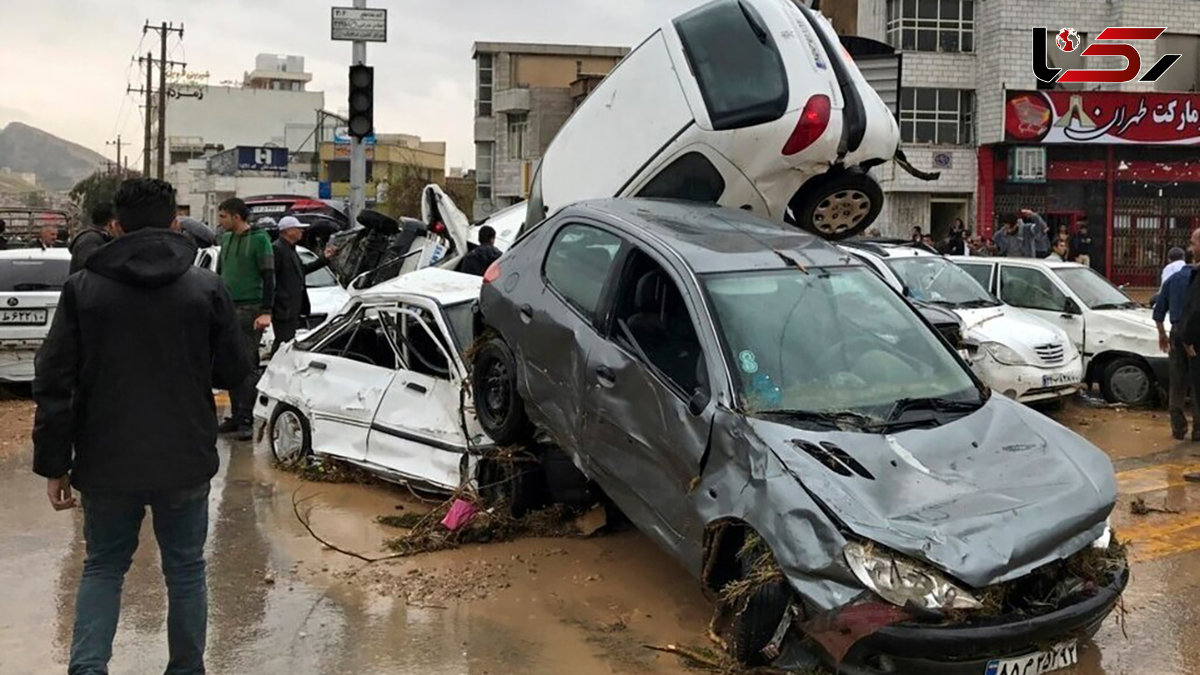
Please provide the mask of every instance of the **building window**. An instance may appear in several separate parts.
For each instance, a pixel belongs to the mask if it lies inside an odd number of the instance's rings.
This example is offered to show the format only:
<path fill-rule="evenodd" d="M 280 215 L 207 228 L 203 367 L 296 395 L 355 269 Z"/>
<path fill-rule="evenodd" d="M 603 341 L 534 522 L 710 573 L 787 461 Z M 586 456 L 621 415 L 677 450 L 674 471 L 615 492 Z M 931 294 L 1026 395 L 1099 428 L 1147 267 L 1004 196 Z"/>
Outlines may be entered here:
<path fill-rule="evenodd" d="M 477 198 L 481 200 L 492 200 L 493 169 L 494 144 L 490 143 L 477 143 L 476 174 Z"/>
<path fill-rule="evenodd" d="M 509 113 L 508 117 L 508 159 L 522 159 L 526 158 L 528 130 L 528 113 Z"/>
<path fill-rule="evenodd" d="M 931 52 L 972 52 L 974 48 L 973 40 L 975 0 L 888 0 L 888 20 L 887 29 L 889 43 L 898 49 Z"/>
<path fill-rule="evenodd" d="M 910 143 L 968 145 L 973 142 L 974 92 L 967 90 L 924 88 L 904 88 L 901 93 L 900 124 L 902 142 Z"/>
<path fill-rule="evenodd" d="M 492 117 L 493 93 L 494 55 L 490 54 L 479 54 L 477 58 L 478 64 L 478 90 L 477 94 L 478 104 L 478 109 L 477 113 L 479 117 Z"/>

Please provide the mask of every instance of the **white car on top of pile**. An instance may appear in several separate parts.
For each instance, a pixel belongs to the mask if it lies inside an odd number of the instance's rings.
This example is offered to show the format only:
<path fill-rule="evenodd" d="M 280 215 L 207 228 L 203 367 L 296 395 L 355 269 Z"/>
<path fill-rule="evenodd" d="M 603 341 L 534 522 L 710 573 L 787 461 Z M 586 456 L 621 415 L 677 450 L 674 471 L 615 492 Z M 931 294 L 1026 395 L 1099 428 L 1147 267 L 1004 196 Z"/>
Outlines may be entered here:
<path fill-rule="evenodd" d="M 311 313 L 306 322 L 297 332 L 297 338 L 301 338 L 310 331 L 326 321 L 328 317 L 337 312 L 349 300 L 350 294 L 338 284 L 332 273 L 326 266 L 306 275 L 306 285 L 311 308 Z M 198 250 L 195 265 L 216 272 L 220 247 L 209 247 Z M 271 327 L 264 331 L 260 346 L 260 357 L 265 361 L 269 356 L 274 340 L 274 334 Z M 304 247 L 296 247 L 303 264 L 309 264 L 317 260 L 318 256 Z"/>
<path fill-rule="evenodd" d="M 34 380 L 34 365 L 36 352 L 46 337 L 55 313 L 61 291 L 69 275 L 71 253 L 65 248 L 48 249 L 30 248 L 0 251 L 0 383 L 26 383 Z"/>
<path fill-rule="evenodd" d="M 259 383 L 254 417 L 264 426 L 274 455 L 282 462 L 294 462 L 316 453 L 356 464 L 387 479 L 440 490 L 453 490 L 474 473 L 476 457 L 467 452 L 493 446 L 472 414 L 463 414 L 464 401 L 469 408 L 470 393 L 462 386 L 468 374 L 463 354 L 473 339 L 473 303 L 478 299 L 483 278 L 431 267 L 408 273 L 354 294 L 351 301 L 322 326 L 305 337 L 284 345 L 273 357 Z"/>
<path fill-rule="evenodd" d="M 981 380 L 995 391 L 1023 403 L 1053 400 L 1073 395 L 1082 387 L 1084 363 L 1079 351 L 1062 329 L 1027 312 L 1005 305 L 948 258 L 912 246 L 886 243 L 855 242 L 843 244 L 842 250 L 869 265 L 893 287 L 911 299 L 948 308 L 961 318 L 966 359 Z"/>

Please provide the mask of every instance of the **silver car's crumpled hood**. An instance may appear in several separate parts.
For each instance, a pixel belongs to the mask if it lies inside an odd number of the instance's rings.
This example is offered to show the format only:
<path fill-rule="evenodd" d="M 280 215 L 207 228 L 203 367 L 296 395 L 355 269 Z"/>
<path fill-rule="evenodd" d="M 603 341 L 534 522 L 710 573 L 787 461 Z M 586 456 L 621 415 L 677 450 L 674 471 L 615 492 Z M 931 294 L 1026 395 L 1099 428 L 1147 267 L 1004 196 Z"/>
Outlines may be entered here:
<path fill-rule="evenodd" d="M 976 588 L 1018 578 L 1042 565 L 1072 555 L 1102 535 L 1117 494 L 1111 461 L 1097 448 L 1044 416 L 997 395 L 982 410 L 938 428 L 905 431 L 894 435 L 815 432 L 754 418 L 746 420 L 757 436 L 768 445 L 791 474 L 851 532 L 899 552 L 921 559 Z M 837 444 L 875 478 L 839 475 L 793 443 L 795 439 Z"/>

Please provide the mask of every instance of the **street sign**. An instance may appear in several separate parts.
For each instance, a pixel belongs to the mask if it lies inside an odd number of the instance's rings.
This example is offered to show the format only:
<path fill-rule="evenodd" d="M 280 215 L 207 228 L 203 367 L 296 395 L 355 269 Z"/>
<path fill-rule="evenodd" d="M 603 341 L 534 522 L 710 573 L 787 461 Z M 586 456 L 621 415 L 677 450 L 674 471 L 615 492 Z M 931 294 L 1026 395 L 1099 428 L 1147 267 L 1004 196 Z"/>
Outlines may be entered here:
<path fill-rule="evenodd" d="M 352 138 L 349 134 L 348 128 L 344 126 L 340 126 L 335 129 L 333 139 L 335 144 L 342 145 L 348 145 L 352 142 Z M 376 145 L 376 139 L 374 134 L 363 138 L 363 143 L 368 146 Z"/>
<path fill-rule="evenodd" d="M 372 9 L 345 7 L 333 7 L 332 12 L 332 39 L 340 41 L 387 42 L 387 9 Z"/>
<path fill-rule="evenodd" d="M 244 171 L 285 171 L 288 165 L 289 153 L 287 148 L 252 147 L 238 146 L 237 151 L 237 169 Z"/>

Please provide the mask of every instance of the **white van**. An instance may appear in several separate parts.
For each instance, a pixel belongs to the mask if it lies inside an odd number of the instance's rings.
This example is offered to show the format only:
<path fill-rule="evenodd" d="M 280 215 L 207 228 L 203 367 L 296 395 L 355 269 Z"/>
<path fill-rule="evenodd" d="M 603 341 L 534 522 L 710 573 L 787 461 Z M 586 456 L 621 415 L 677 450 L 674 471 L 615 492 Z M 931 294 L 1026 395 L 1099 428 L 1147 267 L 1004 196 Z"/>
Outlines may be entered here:
<path fill-rule="evenodd" d="M 26 383 L 34 380 L 34 365 L 36 352 L 48 334 L 63 286 L 69 275 L 71 253 L 65 248 L 48 249 L 31 248 L 0 251 L 0 383 Z"/>
<path fill-rule="evenodd" d="M 619 63 L 560 130 L 543 157 L 531 188 L 526 224 L 528 228 L 569 204 L 588 199 L 632 196 L 682 199 L 745 209 L 773 220 L 795 224 L 828 239 L 843 239 L 865 230 L 877 217 L 883 204 L 882 190 L 866 171 L 895 157 L 907 168 L 899 152 L 899 131 L 893 115 L 845 51 L 828 20 L 798 0 L 715 0 L 678 17 L 652 34 Z"/>
<path fill-rule="evenodd" d="M 945 257 L 906 245 L 856 242 L 843 245 L 842 250 L 871 266 L 892 286 L 912 300 L 944 307 L 958 315 L 963 323 L 963 342 L 968 362 L 979 377 L 994 390 L 1018 401 L 1026 403 L 1059 399 L 1075 394 L 1083 383 L 1083 360 L 1066 333 L 1054 325 L 1023 311 L 1004 305 L 971 277 Z"/>
<path fill-rule="evenodd" d="M 951 257 L 954 261 L 1007 304 L 1024 310 L 1058 326 L 1067 333 L 1083 355 L 1087 382 L 1099 384 L 1102 394 L 1109 402 L 1136 405 L 1150 405 L 1169 382 L 1168 357 L 1159 350 L 1158 335 L 1151 311 L 1133 300 L 1104 277 L 1090 268 L 1075 263 L 1019 258 Z"/>

